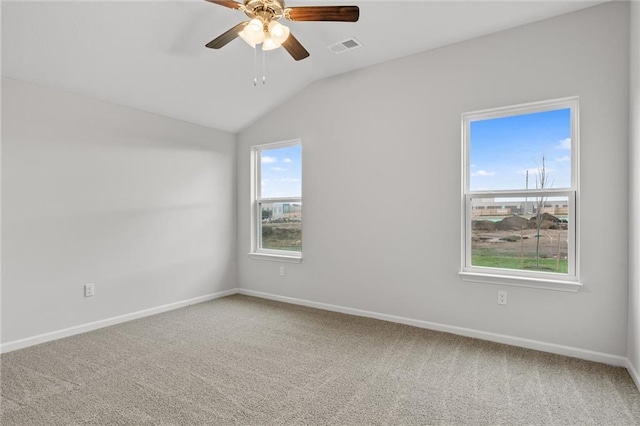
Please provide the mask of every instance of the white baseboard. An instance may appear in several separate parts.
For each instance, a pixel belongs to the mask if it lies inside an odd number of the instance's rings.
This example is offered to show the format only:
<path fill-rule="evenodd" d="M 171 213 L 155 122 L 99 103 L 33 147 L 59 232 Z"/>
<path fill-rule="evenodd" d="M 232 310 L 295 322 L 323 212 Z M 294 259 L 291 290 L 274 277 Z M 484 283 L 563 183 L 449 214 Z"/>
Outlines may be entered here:
<path fill-rule="evenodd" d="M 592 361 L 616 366 L 629 367 L 628 359 L 624 357 L 578 348 L 533 340 L 460 327 L 374 312 L 289 297 L 240 288 L 237 293 L 241 294 L 315 308 L 358 316 L 366 317 L 438 331 L 449 333 L 531 349 Z M 634 379 L 638 384 L 637 375 Z"/>
<path fill-rule="evenodd" d="M 236 294 L 240 294 L 346 314 L 371 318 L 470 337 L 572 357 L 618 366 L 626 368 L 640 390 L 640 376 L 628 359 L 624 357 L 593 351 L 561 345 L 488 332 L 386 314 L 283 296 L 246 289 L 231 289 L 223 291 L 110 318 L 5 343 L 0 345 L 0 354 L 55 340 L 140 318 Z"/>
<path fill-rule="evenodd" d="M 630 360 L 627 359 L 626 367 L 630 375 L 634 381 L 639 391 L 640 389 L 640 376 L 637 371 L 634 367 Z"/>
<path fill-rule="evenodd" d="M 80 325 L 35 336 L 8 342 L 0 345 L 0 353 L 6 353 L 12 351 L 78 334 L 121 323 L 148 316 L 215 299 L 235 294 L 239 291 L 235 289 L 223 291 L 172 303 L 135 312 Z"/>

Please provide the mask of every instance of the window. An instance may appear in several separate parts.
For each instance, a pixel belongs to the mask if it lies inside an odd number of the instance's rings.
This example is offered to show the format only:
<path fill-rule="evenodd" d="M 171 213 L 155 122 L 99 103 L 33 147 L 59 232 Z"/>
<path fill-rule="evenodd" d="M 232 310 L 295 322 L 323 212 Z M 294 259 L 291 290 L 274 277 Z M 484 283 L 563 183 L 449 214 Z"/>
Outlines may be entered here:
<path fill-rule="evenodd" d="M 253 174 L 253 201 L 252 250 L 251 255 L 256 258 L 269 259 L 284 261 L 299 262 L 302 257 L 302 199 L 301 195 L 302 161 L 302 146 L 300 140 L 256 146 L 252 150 Z"/>
<path fill-rule="evenodd" d="M 465 280 L 573 291 L 579 290 L 577 241 L 578 235 L 578 98 L 568 98 L 463 114 L 463 232 L 461 277 Z"/>

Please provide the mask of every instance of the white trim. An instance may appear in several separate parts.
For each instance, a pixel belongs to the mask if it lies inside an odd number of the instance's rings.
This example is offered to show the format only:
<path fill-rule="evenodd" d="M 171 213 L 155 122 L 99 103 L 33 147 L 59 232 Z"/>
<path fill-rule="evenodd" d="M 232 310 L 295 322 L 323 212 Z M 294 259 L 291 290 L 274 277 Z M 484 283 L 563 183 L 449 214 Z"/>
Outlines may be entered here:
<path fill-rule="evenodd" d="M 635 384 L 639 391 L 640 389 L 640 376 L 629 359 L 627 359 L 626 362 L 626 367 Z"/>
<path fill-rule="evenodd" d="M 569 188 L 561 188 L 559 189 L 540 189 L 518 190 L 498 190 L 492 191 L 488 190 L 468 191 L 467 196 L 471 198 L 516 198 L 529 197 L 533 198 L 538 197 L 563 197 L 561 196 L 570 197 L 575 191 Z"/>
<path fill-rule="evenodd" d="M 440 331 L 500 343 L 593 361 L 627 368 L 636 385 L 640 390 L 640 376 L 627 358 L 609 354 L 566 346 L 460 327 L 374 312 L 311 301 L 240 288 L 232 289 L 152 308 L 89 323 L 6 343 L 0 345 L 0 353 L 5 353 L 54 340 L 153 315 L 191 305 L 237 294 L 278 301 L 291 304 L 305 306 L 335 312 L 377 319 L 390 322 L 403 324 L 431 330 Z"/>
<path fill-rule="evenodd" d="M 462 271 L 457 274 L 465 281 L 470 282 L 475 282 L 491 284 L 525 287 L 570 292 L 578 292 L 582 287 L 582 283 L 576 281 L 572 281 L 531 277 L 511 275 L 503 275 L 488 273 Z M 487 268 L 494 272 L 494 268 Z"/>
<path fill-rule="evenodd" d="M 256 252 L 254 253 L 249 253 L 250 258 L 258 260 L 264 260 L 284 262 L 291 263 L 302 263 L 302 255 L 297 256 L 293 255 L 289 256 L 290 255 L 268 253 Z"/>
<path fill-rule="evenodd" d="M 461 265 L 459 275 L 466 281 L 470 281 L 566 291 L 578 291 L 581 287 L 579 280 L 580 265 L 579 240 L 580 231 L 579 158 L 579 97 L 569 97 L 463 113 L 461 122 L 462 178 L 462 197 L 461 201 L 462 223 Z M 571 187 L 555 189 L 551 188 L 528 190 L 518 189 L 514 190 L 470 191 L 470 122 L 549 111 L 568 108 L 571 112 Z M 472 256 L 471 249 L 472 224 L 471 203 L 473 198 L 494 197 L 534 197 L 537 196 L 567 196 L 569 205 L 568 250 L 568 270 L 567 274 L 527 271 L 518 269 L 508 270 L 500 268 L 472 266 L 471 261 Z"/>
<path fill-rule="evenodd" d="M 582 359 L 617 366 L 624 367 L 629 364 L 625 357 L 561 345 L 494 333 L 414 319 L 351 308 L 289 297 L 240 288 L 238 292 L 239 294 L 278 301 L 282 302 L 352 315 L 377 319 L 390 322 L 398 323 L 431 330 L 439 331 L 520 347 Z"/>
<path fill-rule="evenodd" d="M 270 255 L 269 251 L 262 249 L 262 237 L 261 233 L 262 219 L 260 203 L 297 202 L 302 204 L 302 193 L 297 197 L 284 197 L 262 198 L 262 166 L 261 155 L 262 151 L 289 147 L 300 146 L 301 154 L 301 174 L 302 172 L 302 138 L 279 142 L 265 143 L 251 146 L 251 220 L 250 225 L 251 241 L 250 245 L 251 251 L 250 256 L 257 259 L 277 260 L 279 259 L 267 259 L 268 256 L 258 257 L 253 257 L 262 254 Z M 301 257 L 284 250 L 281 257 L 288 258 Z M 294 260 L 284 260 L 290 262 Z M 301 260 L 295 261 L 300 262 Z"/>
<path fill-rule="evenodd" d="M 486 119 L 499 118 L 514 115 L 521 115 L 533 113 L 551 111 L 559 109 L 573 108 L 579 101 L 579 96 L 571 96 L 569 97 L 559 98 L 532 102 L 487 109 L 464 113 L 463 116 L 469 117 L 470 121 L 481 119 Z"/>
<path fill-rule="evenodd" d="M 291 139 L 279 142 L 275 142 L 261 143 L 252 146 L 252 149 L 262 150 L 267 149 L 282 148 L 296 145 L 301 144 L 302 138 L 294 138 L 296 139 Z"/>
<path fill-rule="evenodd" d="M 239 293 L 237 288 L 232 289 L 167 304 L 122 315 L 92 322 L 38 335 L 9 342 L 0 345 L 0 353 L 5 353 L 35 345 L 75 335 L 140 318 L 149 316 L 176 309 L 191 305 L 208 301 Z"/>

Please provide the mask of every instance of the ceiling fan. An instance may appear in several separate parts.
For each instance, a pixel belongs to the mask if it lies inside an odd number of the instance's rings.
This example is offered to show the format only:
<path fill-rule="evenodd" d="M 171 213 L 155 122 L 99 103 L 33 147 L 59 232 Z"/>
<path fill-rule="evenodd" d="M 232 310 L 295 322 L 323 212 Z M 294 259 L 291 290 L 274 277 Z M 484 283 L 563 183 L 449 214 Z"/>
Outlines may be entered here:
<path fill-rule="evenodd" d="M 281 46 L 297 61 L 308 57 L 309 53 L 293 35 L 288 28 L 278 22 L 282 17 L 291 21 L 325 21 L 356 22 L 359 18 L 359 6 L 311 6 L 285 7 L 284 0 L 246 0 L 242 3 L 232 0 L 205 0 L 228 8 L 242 11 L 251 19 L 240 23 L 205 45 L 209 48 L 219 49 L 239 36 L 253 47 L 262 43 L 262 51 L 275 49 Z"/>

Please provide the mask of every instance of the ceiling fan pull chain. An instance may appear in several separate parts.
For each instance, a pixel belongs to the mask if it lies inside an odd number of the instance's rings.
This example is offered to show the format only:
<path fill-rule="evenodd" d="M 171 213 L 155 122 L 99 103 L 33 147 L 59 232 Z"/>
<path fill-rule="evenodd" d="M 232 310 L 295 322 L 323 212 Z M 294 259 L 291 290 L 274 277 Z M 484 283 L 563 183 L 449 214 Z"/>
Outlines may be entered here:
<path fill-rule="evenodd" d="M 254 82 L 253 80 L 254 87 L 257 86 L 257 50 L 255 45 L 254 48 Z"/>
<path fill-rule="evenodd" d="M 266 54 L 263 48 L 262 53 L 262 57 L 263 55 L 262 61 L 263 67 L 262 84 L 265 85 L 266 83 Z"/>

